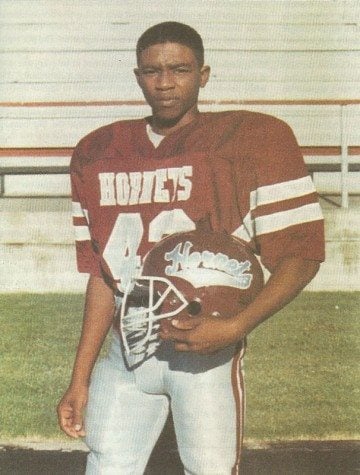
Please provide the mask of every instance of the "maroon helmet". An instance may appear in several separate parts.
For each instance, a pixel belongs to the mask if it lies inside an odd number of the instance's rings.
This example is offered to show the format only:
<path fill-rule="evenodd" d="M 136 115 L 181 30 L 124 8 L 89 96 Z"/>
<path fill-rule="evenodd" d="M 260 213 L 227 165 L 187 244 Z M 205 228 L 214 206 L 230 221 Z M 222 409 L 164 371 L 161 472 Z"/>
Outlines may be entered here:
<path fill-rule="evenodd" d="M 264 285 L 263 272 L 257 259 L 249 247 L 237 238 L 228 234 L 195 230 L 171 235 L 157 243 L 145 258 L 141 277 L 134 281 L 131 290 L 125 293 L 120 310 L 120 328 L 126 350 L 135 353 L 143 351 L 144 347 L 149 341 L 156 341 L 160 320 L 173 317 L 180 318 L 184 316 L 206 316 L 231 317 L 237 314 L 255 298 Z"/>

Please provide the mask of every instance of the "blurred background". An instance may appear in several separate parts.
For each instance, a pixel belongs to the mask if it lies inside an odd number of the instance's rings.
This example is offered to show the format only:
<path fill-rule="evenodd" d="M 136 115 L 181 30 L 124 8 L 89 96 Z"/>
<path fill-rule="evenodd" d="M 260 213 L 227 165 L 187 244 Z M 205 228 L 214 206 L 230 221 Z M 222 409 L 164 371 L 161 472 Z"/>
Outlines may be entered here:
<path fill-rule="evenodd" d="M 95 128 L 119 119 L 140 117 L 149 113 L 133 77 L 135 43 L 139 35 L 152 24 L 168 20 L 187 22 L 202 34 L 206 50 L 206 62 L 212 66 L 211 81 L 201 93 L 201 110 L 250 109 L 272 114 L 285 120 L 294 130 L 322 200 L 327 226 L 327 260 L 309 290 L 360 290 L 359 251 L 360 247 L 359 201 L 357 196 L 360 192 L 360 3 L 356 1 L 244 1 L 240 0 L 202 1 L 78 0 L 2 0 L 0 4 L 0 104 L 1 126 L 0 132 L 1 290 L 6 292 L 29 291 L 82 291 L 85 277 L 76 274 L 70 211 L 68 164 L 74 146 L 80 138 Z"/>

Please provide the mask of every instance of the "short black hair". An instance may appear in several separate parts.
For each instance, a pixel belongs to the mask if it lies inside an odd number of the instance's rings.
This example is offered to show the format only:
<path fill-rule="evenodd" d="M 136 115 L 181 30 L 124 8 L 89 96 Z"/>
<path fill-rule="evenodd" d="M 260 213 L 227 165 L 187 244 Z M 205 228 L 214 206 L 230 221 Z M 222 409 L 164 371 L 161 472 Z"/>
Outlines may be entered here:
<path fill-rule="evenodd" d="M 177 22 L 169 22 L 171 21 L 157 24 L 146 30 L 139 38 L 136 47 L 136 51 L 137 61 L 139 62 L 140 53 L 150 46 L 157 44 L 161 44 L 169 42 L 182 44 L 192 49 L 200 67 L 204 66 L 204 50 L 202 38 L 196 30 L 185 24 Z"/>

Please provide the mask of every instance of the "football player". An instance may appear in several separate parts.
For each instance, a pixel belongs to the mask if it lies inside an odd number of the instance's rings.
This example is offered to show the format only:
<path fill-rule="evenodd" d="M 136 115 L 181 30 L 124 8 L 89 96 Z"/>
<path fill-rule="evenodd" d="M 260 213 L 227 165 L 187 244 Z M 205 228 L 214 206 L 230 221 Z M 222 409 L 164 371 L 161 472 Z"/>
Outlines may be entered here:
<path fill-rule="evenodd" d="M 244 111 L 201 113 L 198 108 L 198 92 L 208 83 L 210 68 L 205 64 L 202 39 L 192 27 L 175 22 L 165 22 L 149 28 L 137 41 L 135 78 L 153 112 L 150 117 L 106 125 L 83 138 L 75 148 L 71 163 L 72 194 L 78 269 L 89 274 L 82 330 L 70 384 L 58 406 L 59 424 L 66 434 L 75 438 L 84 436 L 90 451 L 87 464 L 87 474 L 142 474 L 171 407 L 179 452 L 186 474 L 209 475 L 239 473 L 244 420 L 244 391 L 242 365 L 246 337 L 255 327 L 289 303 L 315 276 L 324 257 L 323 220 L 316 193 L 291 129 L 283 122 L 268 115 Z M 108 356 L 94 367 L 103 342 L 112 326 L 112 343 Z M 265 286 L 255 253 L 271 274 Z"/>

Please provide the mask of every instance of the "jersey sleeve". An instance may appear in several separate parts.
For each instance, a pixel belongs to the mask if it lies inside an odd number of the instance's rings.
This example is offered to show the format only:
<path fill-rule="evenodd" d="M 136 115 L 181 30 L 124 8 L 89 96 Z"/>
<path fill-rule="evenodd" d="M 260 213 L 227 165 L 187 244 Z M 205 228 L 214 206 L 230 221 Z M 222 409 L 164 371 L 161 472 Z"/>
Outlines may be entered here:
<path fill-rule="evenodd" d="M 299 147 L 292 131 L 288 125 L 276 118 L 268 118 L 256 131 L 256 144 L 252 146 L 251 161 L 246 167 L 252 170 L 252 182 L 250 186 L 251 191 L 249 195 L 248 209 L 244 221 L 247 232 L 251 238 L 260 254 L 262 262 L 268 270 L 273 271 L 281 259 L 285 257 L 296 256 L 311 260 L 324 261 L 324 221 L 316 190 L 308 173 Z"/>
<path fill-rule="evenodd" d="M 75 148 L 71 161 L 70 168 L 71 187 L 72 199 L 72 215 L 75 234 L 76 258 L 78 271 L 82 273 L 86 273 L 100 277 L 102 276 L 99 256 L 94 247 L 91 237 L 91 228 L 89 220 L 88 206 L 86 199 L 86 192 L 84 182 L 81 171 L 79 150 Z"/>

